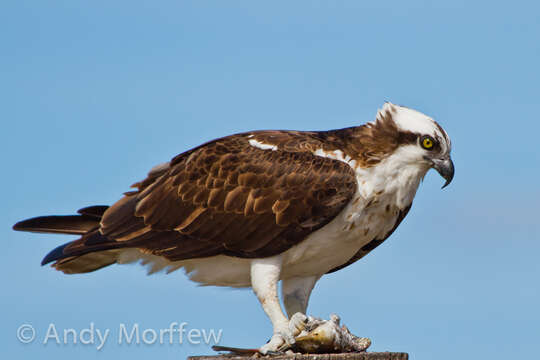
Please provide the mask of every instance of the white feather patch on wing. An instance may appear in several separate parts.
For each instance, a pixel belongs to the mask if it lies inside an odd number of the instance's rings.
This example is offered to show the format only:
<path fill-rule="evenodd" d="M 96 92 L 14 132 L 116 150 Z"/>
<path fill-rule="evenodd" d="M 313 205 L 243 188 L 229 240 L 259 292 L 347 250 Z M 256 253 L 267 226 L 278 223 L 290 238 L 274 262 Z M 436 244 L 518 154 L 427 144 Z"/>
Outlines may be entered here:
<path fill-rule="evenodd" d="M 345 154 L 340 150 L 329 151 L 325 151 L 321 148 L 313 152 L 314 155 L 322 157 L 329 158 L 347 163 L 351 168 L 356 171 L 357 165 L 357 164 L 356 160 L 353 160 L 350 156 Z"/>
<path fill-rule="evenodd" d="M 255 139 L 250 139 L 249 142 L 250 145 L 256 148 L 258 148 L 264 150 L 270 150 L 274 151 L 278 150 L 278 147 L 276 145 L 263 143 Z"/>

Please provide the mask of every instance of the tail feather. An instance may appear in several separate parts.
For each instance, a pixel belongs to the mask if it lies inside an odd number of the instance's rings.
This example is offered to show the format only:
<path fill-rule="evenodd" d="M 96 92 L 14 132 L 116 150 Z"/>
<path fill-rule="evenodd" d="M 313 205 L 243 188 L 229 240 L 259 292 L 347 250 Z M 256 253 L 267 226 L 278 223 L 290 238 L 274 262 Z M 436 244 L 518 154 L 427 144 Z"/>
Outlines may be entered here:
<path fill-rule="evenodd" d="M 78 215 L 54 216 L 42 216 L 21 221 L 13 226 L 14 230 L 22 231 L 82 235 L 79 239 L 69 242 L 57 247 L 48 253 L 41 262 L 42 266 L 55 261 L 53 267 L 66 273 L 83 273 L 93 271 L 112 264 L 116 262 L 120 248 L 128 246 L 128 242 L 117 242 L 106 237 L 99 232 L 99 224 L 104 212 L 109 208 L 106 206 L 92 206 L 78 210 Z"/>
<path fill-rule="evenodd" d="M 94 217 L 98 219 L 102 219 L 101 218 L 105 212 L 109 207 L 110 206 L 99 205 L 95 205 L 97 206 L 91 206 L 80 209 L 76 212 L 82 215 L 85 215 Z"/>
<path fill-rule="evenodd" d="M 48 233 L 70 234 L 81 235 L 88 233 L 98 227 L 103 214 L 108 208 L 108 206 L 103 206 L 92 206 L 83 208 L 77 211 L 79 215 L 49 216 L 44 216 L 36 217 L 21 221 L 17 223 L 13 226 L 13 230 L 22 231 Z"/>
<path fill-rule="evenodd" d="M 17 223 L 13 226 L 13 230 L 46 233 L 53 233 L 68 234 L 83 235 L 99 226 L 99 219 L 93 216 L 83 215 L 68 215 L 64 216 L 44 216 L 32 218 Z"/>
<path fill-rule="evenodd" d="M 113 250 L 108 250 L 90 253 L 83 255 L 74 257 L 70 257 L 60 260 L 53 264 L 54 268 L 67 274 L 75 274 L 86 273 L 94 271 L 113 264 L 117 262 L 119 254 L 119 250 Z"/>
<path fill-rule="evenodd" d="M 54 261 L 61 259 L 64 255 L 64 249 L 72 242 L 68 242 L 55 248 L 48 253 L 43 259 L 41 262 L 42 266 Z"/>
<path fill-rule="evenodd" d="M 42 265 L 55 261 L 64 260 L 62 259 L 80 256 L 90 253 L 97 252 L 125 247 L 127 244 L 124 242 L 118 242 L 101 235 L 97 229 L 82 236 L 80 239 L 68 242 L 54 249 L 46 255 L 42 261 Z"/>

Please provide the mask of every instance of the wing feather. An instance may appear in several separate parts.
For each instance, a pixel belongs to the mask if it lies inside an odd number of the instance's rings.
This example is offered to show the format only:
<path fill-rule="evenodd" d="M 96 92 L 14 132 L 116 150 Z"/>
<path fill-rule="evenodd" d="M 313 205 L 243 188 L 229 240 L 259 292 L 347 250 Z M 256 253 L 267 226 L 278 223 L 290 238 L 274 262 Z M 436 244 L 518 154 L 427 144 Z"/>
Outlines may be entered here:
<path fill-rule="evenodd" d="M 220 254 L 247 258 L 271 256 L 286 250 L 332 220 L 350 200 L 356 190 L 356 182 L 353 170 L 348 165 L 341 162 L 313 155 L 309 150 L 318 144 L 291 146 L 291 139 L 287 139 L 287 151 L 280 150 L 274 151 L 258 149 L 249 145 L 247 135 L 241 134 L 217 140 L 180 155 L 150 173 L 148 178 L 136 184 L 138 191 L 132 192 L 105 211 L 101 224 L 100 233 L 111 239 L 128 241 L 130 245 L 175 260 Z M 296 133 L 293 140 L 306 142 L 319 140 L 307 136 L 301 137 Z M 286 133 L 280 133 L 281 140 L 287 137 Z"/>

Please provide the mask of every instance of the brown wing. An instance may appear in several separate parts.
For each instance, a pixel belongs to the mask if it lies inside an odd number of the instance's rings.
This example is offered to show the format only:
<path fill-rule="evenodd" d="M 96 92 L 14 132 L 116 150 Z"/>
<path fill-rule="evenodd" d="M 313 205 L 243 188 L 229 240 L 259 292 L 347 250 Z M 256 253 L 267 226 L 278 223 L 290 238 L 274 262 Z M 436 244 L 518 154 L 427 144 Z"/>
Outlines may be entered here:
<path fill-rule="evenodd" d="M 261 132 L 254 136 L 259 139 L 272 140 L 278 145 L 278 151 L 263 150 L 250 145 L 248 140 L 255 135 L 242 134 L 220 139 L 180 155 L 173 159 L 168 166 L 160 166 L 143 181 L 134 185 L 139 189 L 129 193 L 105 212 L 101 222 L 100 233 L 108 238 L 174 260 L 211 256 L 219 254 L 248 258 L 272 256 L 286 250 L 301 241 L 309 234 L 325 225 L 335 217 L 351 199 L 356 190 L 356 182 L 354 172 L 347 164 L 313 155 L 309 150 L 316 146 L 317 140 L 310 138 L 309 134 L 281 132 Z M 287 152 L 280 149 L 279 143 L 286 145 Z"/>

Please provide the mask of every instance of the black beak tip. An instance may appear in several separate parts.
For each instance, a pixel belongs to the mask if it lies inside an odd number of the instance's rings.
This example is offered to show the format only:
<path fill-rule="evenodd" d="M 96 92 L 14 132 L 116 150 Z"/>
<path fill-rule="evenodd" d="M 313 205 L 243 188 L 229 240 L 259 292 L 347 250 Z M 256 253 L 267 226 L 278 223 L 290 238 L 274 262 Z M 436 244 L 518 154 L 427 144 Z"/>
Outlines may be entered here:
<path fill-rule="evenodd" d="M 448 186 L 451 182 L 451 180 L 447 180 L 443 186 L 440 188 L 443 189 Z"/>
<path fill-rule="evenodd" d="M 434 167 L 439 173 L 446 181 L 442 187 L 441 189 L 443 189 L 449 185 L 452 182 L 454 175 L 455 170 L 454 165 L 451 159 L 446 159 L 448 160 L 434 162 Z"/>
<path fill-rule="evenodd" d="M 449 185 L 452 181 L 454 177 L 455 171 L 455 169 L 454 164 L 452 160 L 450 160 L 450 164 L 449 169 L 447 176 L 446 178 L 445 176 L 446 181 L 442 188 L 443 188 Z"/>

